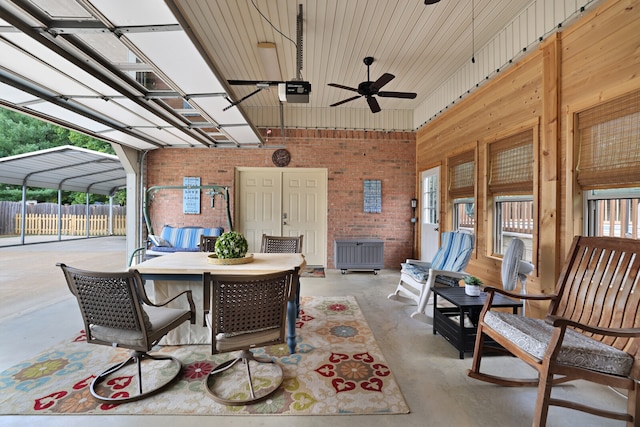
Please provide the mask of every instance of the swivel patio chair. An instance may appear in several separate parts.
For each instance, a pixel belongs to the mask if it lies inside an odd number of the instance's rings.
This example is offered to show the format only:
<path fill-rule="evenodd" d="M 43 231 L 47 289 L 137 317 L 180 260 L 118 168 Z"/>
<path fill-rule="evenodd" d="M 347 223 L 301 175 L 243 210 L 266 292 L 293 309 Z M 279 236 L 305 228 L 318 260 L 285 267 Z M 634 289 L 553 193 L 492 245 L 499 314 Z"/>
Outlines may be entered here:
<path fill-rule="evenodd" d="M 285 343 L 287 306 L 289 300 L 293 297 L 292 286 L 298 275 L 298 269 L 258 275 L 216 275 L 205 272 L 203 286 L 211 288 L 211 301 L 205 301 L 205 316 L 212 335 L 212 354 L 241 350 L 239 355 L 219 365 L 212 369 L 205 382 L 207 392 L 213 400 L 226 405 L 245 405 L 267 398 L 277 391 L 284 379 L 282 367 L 269 358 L 254 355 L 251 349 Z M 241 368 L 233 368 L 240 362 L 246 369 L 246 376 Z"/>
<path fill-rule="evenodd" d="M 395 291 L 389 295 L 388 299 L 402 302 L 417 306 L 417 310 L 409 316 L 420 321 L 427 322 L 426 308 L 429 302 L 432 286 L 459 286 L 459 280 L 469 275 L 463 271 L 470 259 L 474 245 L 474 235 L 461 231 L 443 232 L 441 245 L 431 262 L 426 262 L 408 259 L 402 265 L 400 281 Z"/>
<path fill-rule="evenodd" d="M 188 320 L 195 324 L 195 306 L 190 291 L 186 291 L 160 304 L 154 304 L 148 298 L 144 290 L 142 279 L 137 271 L 123 272 L 94 272 L 77 269 L 58 262 L 62 270 L 70 290 L 76 298 L 83 318 L 87 342 L 112 347 L 121 347 L 133 350 L 128 359 L 112 366 L 96 376 L 90 386 L 91 393 L 98 401 L 108 403 L 123 403 L 139 400 L 154 394 L 166 388 L 177 378 L 181 371 L 181 361 L 168 355 L 153 354 L 149 353 L 156 343 L 168 332 Z M 101 383 L 117 379 L 119 375 L 137 377 L 137 393 L 132 394 L 127 390 L 119 390 L 113 393 L 101 392 Z M 145 372 L 166 368 L 172 371 L 159 381 L 152 381 L 148 376 L 143 385 L 143 361 L 147 362 L 144 366 L 151 365 Z M 163 307 L 168 303 L 185 294 L 189 308 L 181 309 Z M 137 375 L 123 370 L 128 364 L 136 363 Z M 152 385 L 146 386 L 149 381 Z"/>

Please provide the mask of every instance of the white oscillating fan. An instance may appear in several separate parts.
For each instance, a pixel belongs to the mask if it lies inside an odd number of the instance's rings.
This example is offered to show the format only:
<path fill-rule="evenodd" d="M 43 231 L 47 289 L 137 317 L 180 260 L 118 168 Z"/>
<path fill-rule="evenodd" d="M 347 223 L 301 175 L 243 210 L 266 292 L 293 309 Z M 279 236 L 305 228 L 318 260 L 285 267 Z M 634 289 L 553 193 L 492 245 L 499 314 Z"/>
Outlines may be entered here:
<path fill-rule="evenodd" d="M 515 237 L 509 244 L 503 258 L 501 273 L 503 288 L 508 291 L 514 290 L 517 284 L 518 278 L 521 283 L 521 294 L 526 296 L 526 286 L 527 276 L 534 270 L 534 265 L 531 263 L 522 259 L 523 258 L 525 246 L 523 241 Z M 525 315 L 525 300 L 521 300 L 523 304 L 522 315 Z"/>

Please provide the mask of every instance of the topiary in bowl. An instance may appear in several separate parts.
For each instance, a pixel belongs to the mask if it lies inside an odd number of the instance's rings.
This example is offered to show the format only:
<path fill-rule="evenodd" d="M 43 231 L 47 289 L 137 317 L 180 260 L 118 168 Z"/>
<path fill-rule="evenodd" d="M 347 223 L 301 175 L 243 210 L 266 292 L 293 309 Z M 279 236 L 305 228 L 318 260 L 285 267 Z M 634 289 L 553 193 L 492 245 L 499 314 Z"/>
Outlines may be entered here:
<path fill-rule="evenodd" d="M 216 241 L 215 246 L 215 253 L 217 257 L 222 259 L 235 258 L 244 258 L 248 249 L 248 244 L 246 238 L 241 233 L 233 231 L 223 233 Z"/>

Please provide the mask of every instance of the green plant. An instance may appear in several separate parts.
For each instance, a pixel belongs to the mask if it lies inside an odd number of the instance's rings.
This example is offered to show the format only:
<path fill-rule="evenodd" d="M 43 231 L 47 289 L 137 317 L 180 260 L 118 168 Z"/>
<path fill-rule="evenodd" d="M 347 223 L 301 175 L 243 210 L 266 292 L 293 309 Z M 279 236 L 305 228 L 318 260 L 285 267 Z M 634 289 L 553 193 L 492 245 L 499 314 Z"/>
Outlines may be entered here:
<path fill-rule="evenodd" d="M 464 281 L 466 286 L 482 286 L 483 284 L 482 280 L 479 278 L 475 276 L 465 276 Z"/>
<path fill-rule="evenodd" d="M 241 258 L 246 255 L 248 248 L 248 244 L 246 238 L 239 232 L 230 231 L 224 233 L 216 240 L 215 247 L 215 253 L 218 258 Z"/>

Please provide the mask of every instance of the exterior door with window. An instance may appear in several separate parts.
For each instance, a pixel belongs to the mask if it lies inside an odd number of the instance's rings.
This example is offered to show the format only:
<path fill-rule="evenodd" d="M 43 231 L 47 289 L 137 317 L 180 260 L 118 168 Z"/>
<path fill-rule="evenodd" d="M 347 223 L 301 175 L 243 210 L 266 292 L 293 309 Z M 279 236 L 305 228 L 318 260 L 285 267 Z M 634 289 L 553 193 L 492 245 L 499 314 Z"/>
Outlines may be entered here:
<path fill-rule="evenodd" d="M 421 194 L 421 232 L 420 259 L 423 261 L 431 261 L 436 252 L 439 247 L 439 193 L 440 167 L 438 167 L 421 172 L 421 184 L 420 188 Z"/>

